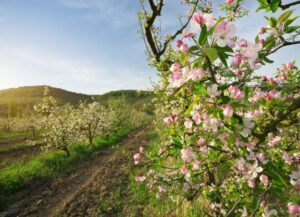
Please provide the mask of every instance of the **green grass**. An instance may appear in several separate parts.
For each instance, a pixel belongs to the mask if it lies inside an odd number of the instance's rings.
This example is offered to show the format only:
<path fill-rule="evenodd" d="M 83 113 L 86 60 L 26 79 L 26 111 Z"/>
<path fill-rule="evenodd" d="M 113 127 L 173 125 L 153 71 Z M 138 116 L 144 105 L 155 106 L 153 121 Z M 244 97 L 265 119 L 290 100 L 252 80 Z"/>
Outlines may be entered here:
<path fill-rule="evenodd" d="M 129 133 L 129 129 L 108 137 L 98 137 L 95 141 L 95 145 L 91 147 L 87 145 L 83 144 L 74 144 L 69 147 L 70 153 L 69 157 L 65 152 L 61 151 L 45 152 L 34 158 L 28 161 L 15 163 L 0 170 L 0 209 L 4 207 L 9 200 L 10 196 L 16 192 L 24 188 L 32 182 L 39 179 L 55 177 L 71 168 L 72 165 L 76 162 L 78 162 L 94 152 L 104 147 L 111 146 L 118 142 L 124 136 Z"/>

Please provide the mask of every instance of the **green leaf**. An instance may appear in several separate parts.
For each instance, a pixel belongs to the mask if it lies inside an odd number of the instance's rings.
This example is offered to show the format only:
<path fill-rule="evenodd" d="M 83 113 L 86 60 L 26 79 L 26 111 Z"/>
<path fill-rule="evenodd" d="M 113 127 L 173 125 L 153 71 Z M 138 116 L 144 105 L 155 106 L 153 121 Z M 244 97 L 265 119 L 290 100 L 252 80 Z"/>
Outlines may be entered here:
<path fill-rule="evenodd" d="M 219 50 L 229 53 L 232 53 L 233 51 L 234 50 L 230 47 L 226 46 L 224 47 L 218 47 L 218 51 Z"/>
<path fill-rule="evenodd" d="M 281 14 L 278 19 L 278 23 L 282 23 L 286 21 L 291 15 L 291 14 L 294 12 L 290 10 L 288 11 L 287 11 Z"/>
<path fill-rule="evenodd" d="M 296 30 L 300 28 L 300 26 L 290 26 L 289 28 L 288 26 L 285 32 L 288 33 L 292 33 L 296 31 Z"/>
<path fill-rule="evenodd" d="M 218 54 L 219 58 L 221 61 L 226 67 L 227 68 L 228 68 L 227 59 L 228 56 L 227 56 L 225 52 L 218 50 Z"/>
<path fill-rule="evenodd" d="M 193 93 L 196 95 L 200 96 L 204 96 L 208 93 L 207 92 L 206 88 L 201 85 L 202 84 L 198 84 L 194 86 L 193 89 Z"/>
<path fill-rule="evenodd" d="M 205 44 L 207 40 L 207 35 L 208 37 L 207 33 L 207 29 L 206 25 L 203 25 L 201 32 L 199 37 L 198 42 L 200 45 L 204 45 Z"/>
<path fill-rule="evenodd" d="M 181 65 L 184 65 L 182 66 L 186 65 L 187 61 L 188 61 L 189 57 L 188 53 L 181 53 L 181 54 L 179 58 Z"/>
<path fill-rule="evenodd" d="M 265 56 L 263 58 L 264 63 L 265 62 L 270 63 L 274 63 L 274 61 L 269 59 Z"/>
<path fill-rule="evenodd" d="M 181 140 L 180 139 L 176 137 L 172 137 L 172 139 L 174 143 L 175 144 L 177 144 L 175 145 L 181 147 L 182 145 Z"/>
<path fill-rule="evenodd" d="M 269 19 L 269 23 L 270 27 L 275 28 L 277 26 L 277 22 L 276 18 L 272 17 Z"/>
<path fill-rule="evenodd" d="M 221 100 L 224 104 L 228 104 L 230 101 L 230 97 L 226 96 L 222 96 L 221 99 Z"/>
<path fill-rule="evenodd" d="M 190 53 L 191 52 L 200 50 L 199 49 L 199 47 L 195 45 L 190 47 L 189 48 Z"/>
<path fill-rule="evenodd" d="M 285 32 L 286 30 L 291 23 L 295 21 L 298 17 L 293 17 L 295 18 L 291 18 L 287 20 L 284 24 L 284 28 L 283 28 Z"/>
<path fill-rule="evenodd" d="M 256 195 L 255 194 L 252 200 L 252 209 L 256 209 L 258 205 L 259 199 L 260 198 Z"/>
<path fill-rule="evenodd" d="M 218 58 L 218 54 L 217 49 L 213 48 L 208 48 L 204 47 L 203 49 L 202 47 L 202 51 L 207 55 L 211 62 L 213 62 Z"/>
<path fill-rule="evenodd" d="M 273 0 L 273 1 L 269 3 L 270 8 L 273 13 L 275 13 L 278 9 L 280 1 L 281 0 Z"/>

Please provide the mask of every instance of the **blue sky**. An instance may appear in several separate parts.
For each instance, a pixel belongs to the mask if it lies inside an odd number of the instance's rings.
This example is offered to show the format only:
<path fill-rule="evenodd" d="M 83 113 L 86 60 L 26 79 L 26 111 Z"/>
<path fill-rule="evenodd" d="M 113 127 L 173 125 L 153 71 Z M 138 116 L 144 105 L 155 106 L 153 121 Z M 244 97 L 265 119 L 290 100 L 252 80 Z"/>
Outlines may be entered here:
<path fill-rule="evenodd" d="M 120 89 L 144 89 L 151 88 L 151 79 L 156 81 L 155 71 L 148 66 L 143 42 L 137 32 L 139 28 L 136 15 L 140 9 L 139 0 L 5 0 L 0 0 L 0 89 L 21 86 L 45 84 L 73 91 L 92 94 L 97 94 Z M 259 19 L 264 13 L 255 13 L 256 1 L 248 0 L 247 7 L 251 9 L 250 16 L 239 21 L 237 25 L 238 31 L 242 36 L 248 39 L 253 39 L 259 27 L 265 25 L 263 19 Z M 166 7 L 162 27 L 172 31 L 178 24 L 177 16 L 185 13 L 178 0 L 166 0 Z M 274 55 L 273 59 L 277 60 L 276 64 L 260 70 L 259 73 L 270 74 L 274 68 L 296 56 L 296 52 L 300 47 L 286 48 L 279 54 Z M 221 1 L 214 1 L 215 6 Z M 299 9 L 295 12 L 300 16 Z"/>

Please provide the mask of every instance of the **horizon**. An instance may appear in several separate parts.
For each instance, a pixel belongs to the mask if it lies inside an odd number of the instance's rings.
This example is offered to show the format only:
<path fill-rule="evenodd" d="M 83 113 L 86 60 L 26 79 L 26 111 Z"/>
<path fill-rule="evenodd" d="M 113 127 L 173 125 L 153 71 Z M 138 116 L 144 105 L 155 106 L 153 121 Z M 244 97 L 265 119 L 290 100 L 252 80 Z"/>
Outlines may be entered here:
<path fill-rule="evenodd" d="M 61 87 L 54 86 L 48 85 L 27 85 L 25 86 L 20 86 L 5 88 L 0 88 L 0 91 L 3 91 L 13 89 L 26 88 L 43 87 L 47 87 L 51 88 L 58 89 L 69 92 L 77 94 L 81 94 L 89 96 L 97 96 L 104 95 L 108 93 L 120 91 L 144 91 L 149 92 L 154 90 L 148 89 L 126 89 L 110 90 L 106 92 L 102 93 L 91 94 L 79 92 L 74 91 Z"/>
<path fill-rule="evenodd" d="M 0 2 L 0 52 L 0 74 L 1 78 L 0 89 L 22 86 L 34 86 L 44 84 L 86 94 L 102 94 L 113 90 L 132 89 L 141 89 L 146 90 L 152 87 L 152 83 L 158 79 L 154 70 L 148 64 L 143 41 L 137 32 L 139 28 L 137 14 L 141 9 L 138 1 L 125 0 L 118 4 L 115 0 L 84 0 L 56 0 L 52 1 L 46 0 L 42 1 L 34 0 L 22 1 L 16 0 Z M 250 9 L 249 16 L 243 18 L 237 22 L 237 32 L 243 37 L 252 41 L 258 29 L 267 23 L 262 19 L 264 12 L 255 12 L 257 1 L 246 0 L 246 7 Z M 169 1 L 162 17 L 162 27 L 164 32 L 173 32 L 178 24 L 178 16 L 186 14 L 186 8 L 179 4 L 180 1 Z M 289 56 L 297 55 L 297 48 L 291 47 L 285 49 L 279 54 L 274 54 L 271 58 L 276 62 L 258 70 L 259 74 L 271 75 L 280 65 L 289 61 Z M 217 5 L 223 0 L 213 1 L 214 8 L 218 8 Z M 216 18 L 222 12 L 218 9 L 213 13 Z M 295 15 L 300 15 L 300 11 L 295 9 Z"/>

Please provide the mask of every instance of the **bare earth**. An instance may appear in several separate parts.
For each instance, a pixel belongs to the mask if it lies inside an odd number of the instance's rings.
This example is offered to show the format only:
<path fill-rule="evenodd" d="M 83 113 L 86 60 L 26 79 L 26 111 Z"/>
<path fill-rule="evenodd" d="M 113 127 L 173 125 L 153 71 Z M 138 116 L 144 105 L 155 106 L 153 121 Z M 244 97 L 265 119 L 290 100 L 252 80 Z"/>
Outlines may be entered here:
<path fill-rule="evenodd" d="M 136 213 L 133 215 L 128 209 L 128 204 L 130 200 L 129 185 L 130 184 L 129 177 L 130 172 L 133 165 L 132 158 L 133 154 L 138 150 L 139 146 L 144 146 L 147 144 L 151 130 L 151 126 L 147 126 L 133 132 L 121 141 L 116 148 L 109 148 L 95 153 L 92 157 L 77 165 L 67 174 L 63 175 L 59 178 L 50 181 L 40 182 L 33 186 L 16 195 L 16 202 L 4 212 L 0 213 L 0 217 L 26 217 L 68 216 L 141 216 Z"/>

